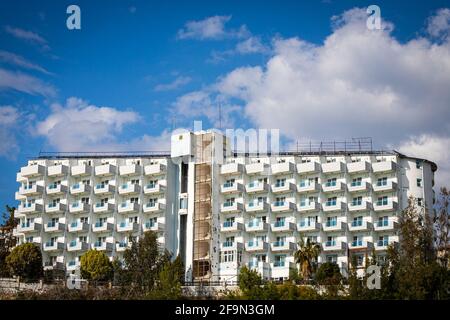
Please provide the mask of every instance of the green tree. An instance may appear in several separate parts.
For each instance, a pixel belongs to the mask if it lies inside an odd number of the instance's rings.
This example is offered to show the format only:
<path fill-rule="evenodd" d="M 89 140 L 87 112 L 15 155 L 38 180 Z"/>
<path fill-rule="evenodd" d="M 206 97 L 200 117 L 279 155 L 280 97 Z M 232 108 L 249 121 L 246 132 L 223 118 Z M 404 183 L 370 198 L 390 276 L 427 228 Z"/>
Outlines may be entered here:
<path fill-rule="evenodd" d="M 134 288 L 133 290 L 142 290 L 145 292 L 149 292 L 155 289 L 157 284 L 158 276 L 166 263 L 170 260 L 170 255 L 167 251 L 163 253 L 160 252 L 157 240 L 157 236 L 155 232 L 149 231 L 144 233 L 143 237 L 136 241 L 135 239 L 131 239 L 132 243 L 131 248 L 129 248 L 124 252 L 123 267 L 125 274 L 126 284 Z"/>
<path fill-rule="evenodd" d="M 11 252 L 6 258 L 6 263 L 12 275 L 20 277 L 28 280 L 35 279 L 41 277 L 43 272 L 42 265 L 42 254 L 39 247 L 32 243 L 25 243 L 14 248 Z"/>
<path fill-rule="evenodd" d="M 341 283 L 342 278 L 339 267 L 336 263 L 328 262 L 324 262 L 326 263 L 321 264 L 316 273 L 316 277 L 315 278 L 318 283 L 322 285 L 337 285 Z"/>
<path fill-rule="evenodd" d="M 19 220 L 14 217 L 15 208 L 10 206 L 6 205 L 6 211 L 2 215 L 3 224 L 0 227 L 0 277 L 6 277 L 10 276 L 10 271 L 6 263 L 6 258 L 10 253 L 12 249 L 15 245 L 17 240 L 13 233 L 13 229 L 17 226 Z"/>
<path fill-rule="evenodd" d="M 300 265 L 300 272 L 303 280 L 309 280 L 314 272 L 315 264 L 320 253 L 321 249 L 320 245 L 316 243 L 310 241 L 309 237 L 305 243 L 303 236 L 299 243 L 299 249 L 294 253 L 295 262 Z"/>
<path fill-rule="evenodd" d="M 435 218 L 436 232 L 436 242 L 438 253 L 438 259 L 441 265 L 445 268 L 449 267 L 450 249 L 450 214 L 449 210 L 450 204 L 450 191 L 446 189 L 448 188 L 442 187 L 438 198 L 437 209 L 436 208 L 437 214 Z"/>
<path fill-rule="evenodd" d="M 181 259 L 177 258 L 174 262 L 167 261 L 158 275 L 158 282 L 157 289 L 152 296 L 158 299 L 166 299 L 170 300 L 174 299 L 178 299 L 181 297 L 180 264 L 181 262 L 181 269 L 182 267 Z M 184 271 L 183 274 L 184 277 Z"/>
<path fill-rule="evenodd" d="M 99 251 L 95 250 L 89 250 L 81 256 L 80 262 L 80 266 L 81 276 L 85 279 L 95 281 L 104 281 L 111 280 L 113 273 L 113 266 L 109 259 L 104 252 Z"/>

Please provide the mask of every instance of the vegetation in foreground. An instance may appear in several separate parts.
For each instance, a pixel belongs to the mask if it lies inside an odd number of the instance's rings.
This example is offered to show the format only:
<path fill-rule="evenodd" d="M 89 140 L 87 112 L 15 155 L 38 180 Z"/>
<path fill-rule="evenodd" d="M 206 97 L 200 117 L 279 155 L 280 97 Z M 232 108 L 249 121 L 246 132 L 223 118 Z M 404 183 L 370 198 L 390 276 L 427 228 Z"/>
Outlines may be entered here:
<path fill-rule="evenodd" d="M 409 199 L 409 204 L 399 218 L 399 234 L 402 240 L 397 246 L 389 246 L 386 259 L 381 267 L 381 289 L 369 289 L 366 285 L 367 277 L 358 278 L 355 257 L 351 257 L 351 265 L 348 279 L 342 277 L 338 265 L 331 263 L 324 263 L 319 266 L 316 262 L 321 247 L 309 241 L 301 242 L 295 256 L 300 271 L 291 273 L 290 280 L 282 284 L 264 281 L 256 271 L 243 267 L 238 278 L 238 290 L 227 292 L 223 298 L 228 299 L 285 300 L 308 299 L 450 299 L 449 238 L 449 216 L 450 192 L 443 188 L 440 195 L 436 217 L 432 221 L 429 215 L 423 214 L 413 198 Z M 42 293 L 25 291 L 14 294 L 0 293 L 0 299 L 169 299 L 192 298 L 183 296 L 181 288 L 183 281 L 184 267 L 179 257 L 172 261 L 170 254 L 159 250 L 155 233 L 147 232 L 139 242 L 132 240 L 132 246 L 125 251 L 123 261 L 114 260 L 112 263 L 103 252 L 92 250 L 85 253 L 81 259 L 81 276 L 92 284 L 80 290 L 72 290 L 62 286 L 56 286 Z M 0 272 L 2 276 L 15 276 L 25 280 L 36 279 L 36 275 L 42 275 L 42 256 L 38 247 L 32 244 L 25 244 L 14 247 L 11 238 L 9 242 L 3 241 L 0 251 Z M 14 210 L 9 209 L 10 215 L 2 229 L 12 233 L 11 225 L 18 224 L 13 215 Z M 380 261 L 373 251 L 370 257 L 366 256 L 364 269 Z M 114 285 L 103 285 L 109 283 Z"/>

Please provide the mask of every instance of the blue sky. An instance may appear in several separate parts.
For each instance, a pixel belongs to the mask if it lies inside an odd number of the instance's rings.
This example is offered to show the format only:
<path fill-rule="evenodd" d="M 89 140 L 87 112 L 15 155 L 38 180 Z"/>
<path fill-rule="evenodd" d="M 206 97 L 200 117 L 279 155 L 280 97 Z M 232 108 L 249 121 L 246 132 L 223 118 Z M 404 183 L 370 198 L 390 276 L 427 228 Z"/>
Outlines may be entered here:
<path fill-rule="evenodd" d="M 205 128 L 218 124 L 217 105 L 222 104 L 224 128 L 280 128 L 286 146 L 297 140 L 324 140 L 371 136 L 379 148 L 393 148 L 409 154 L 425 157 L 438 163 L 440 170 L 437 180 L 442 186 L 450 177 L 450 95 L 450 1 L 277 1 L 40 1 L 0 1 L 0 164 L 3 170 L 0 179 L 0 207 L 15 205 L 16 171 L 40 151 L 147 150 L 167 150 L 171 127 L 191 127 L 194 119 L 202 120 Z M 367 30 L 365 9 L 373 3 L 381 8 L 382 30 Z M 81 8 L 81 30 L 67 30 L 66 7 L 75 3 Z"/>

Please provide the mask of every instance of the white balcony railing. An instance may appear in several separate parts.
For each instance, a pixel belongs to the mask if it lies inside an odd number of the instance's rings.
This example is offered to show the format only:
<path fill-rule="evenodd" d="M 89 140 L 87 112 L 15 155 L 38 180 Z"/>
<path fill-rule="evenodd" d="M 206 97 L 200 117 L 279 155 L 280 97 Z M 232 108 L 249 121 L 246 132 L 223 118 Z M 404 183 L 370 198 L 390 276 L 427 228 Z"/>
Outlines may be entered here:
<path fill-rule="evenodd" d="M 133 176 L 140 175 L 141 173 L 141 166 L 136 164 L 133 164 L 129 165 L 123 165 L 119 167 L 119 175 L 122 176 Z"/>
<path fill-rule="evenodd" d="M 221 171 L 219 172 L 223 175 L 230 175 L 237 174 L 235 175 L 242 174 L 244 170 L 244 168 L 243 164 L 237 163 L 229 163 L 227 164 L 223 164 L 221 167 Z"/>
<path fill-rule="evenodd" d="M 100 165 L 95 167 L 95 175 L 98 176 L 110 176 L 115 174 L 116 172 L 116 168 L 114 165 L 110 164 L 103 164 L 105 165 Z"/>
<path fill-rule="evenodd" d="M 259 174 L 263 174 L 267 173 L 268 169 L 268 165 L 264 163 L 253 163 L 251 164 L 247 164 L 245 167 L 247 176 L 248 175 Z"/>
<path fill-rule="evenodd" d="M 396 164 L 394 161 L 388 160 L 387 161 L 383 161 L 374 163 L 372 163 L 372 169 L 374 173 L 381 173 L 395 171 L 396 169 Z"/>
<path fill-rule="evenodd" d="M 68 168 L 66 165 L 58 164 L 60 165 L 49 166 L 47 169 L 47 175 L 50 177 L 54 177 L 63 176 L 67 174 L 68 172 Z"/>
<path fill-rule="evenodd" d="M 92 171 L 92 166 L 86 165 L 87 164 L 82 164 L 80 165 L 72 166 L 71 169 L 71 175 L 74 176 L 84 176 L 91 175 Z"/>
<path fill-rule="evenodd" d="M 319 173 L 320 171 L 320 165 L 318 162 L 313 161 L 309 162 L 301 163 L 297 164 L 297 172 L 300 174 L 306 174 Z"/>
<path fill-rule="evenodd" d="M 156 164 L 146 165 L 144 168 L 144 174 L 147 176 L 153 176 L 165 174 L 166 168 L 164 164 L 161 164 L 160 163 Z"/>

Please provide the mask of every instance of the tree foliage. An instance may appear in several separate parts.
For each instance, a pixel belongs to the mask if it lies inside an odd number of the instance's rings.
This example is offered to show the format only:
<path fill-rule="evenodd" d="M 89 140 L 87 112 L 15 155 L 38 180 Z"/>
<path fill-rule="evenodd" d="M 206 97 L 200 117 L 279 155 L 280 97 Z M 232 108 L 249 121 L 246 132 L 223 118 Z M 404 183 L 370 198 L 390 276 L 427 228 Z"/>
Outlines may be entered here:
<path fill-rule="evenodd" d="M 330 262 L 326 262 L 322 264 L 321 264 L 316 273 L 316 275 L 315 279 L 319 284 L 324 285 L 337 285 L 341 283 L 342 277 L 339 266 L 335 263 Z"/>
<path fill-rule="evenodd" d="M 32 243 L 25 243 L 14 248 L 11 252 L 6 258 L 6 263 L 9 270 L 12 275 L 20 277 L 24 279 L 37 279 L 42 276 L 43 271 L 42 268 L 42 254 L 39 247 Z"/>
<path fill-rule="evenodd" d="M 299 243 L 299 249 L 294 253 L 295 262 L 300 265 L 300 272 L 303 279 L 306 280 L 310 280 L 315 268 L 315 264 L 320 253 L 321 249 L 320 245 L 312 241 L 308 238 L 305 242 L 302 237 Z"/>
<path fill-rule="evenodd" d="M 113 273 L 113 266 L 109 259 L 104 252 L 99 251 L 95 250 L 89 250 L 81 256 L 80 262 L 80 266 L 81 276 L 85 279 L 95 281 L 104 281 L 111 280 Z"/>
<path fill-rule="evenodd" d="M 6 258 L 10 253 L 12 249 L 16 243 L 16 238 L 13 233 L 13 229 L 17 226 L 19 220 L 14 217 L 15 208 L 10 206 L 6 205 L 6 211 L 2 215 L 3 224 L 0 227 L 0 277 L 6 277 L 10 276 L 10 271 L 6 263 Z"/>

